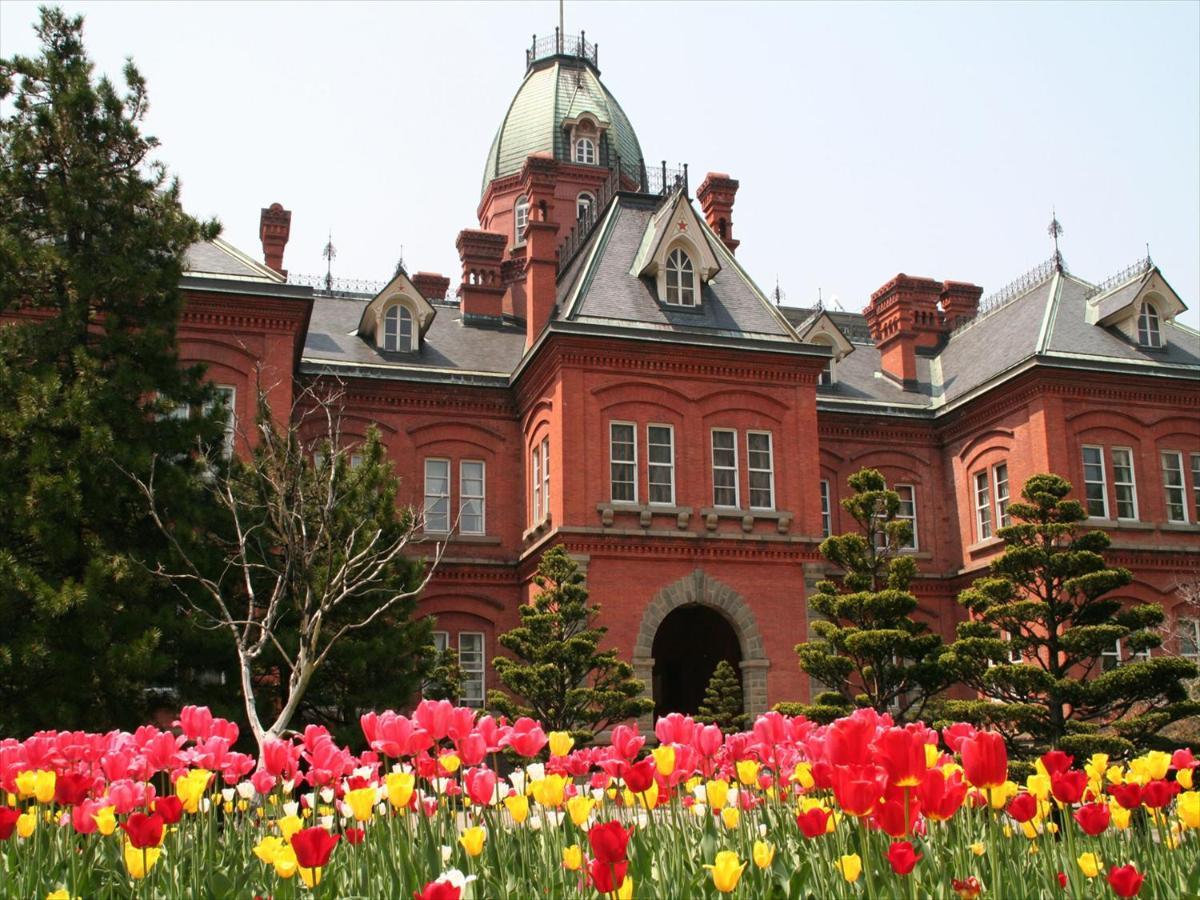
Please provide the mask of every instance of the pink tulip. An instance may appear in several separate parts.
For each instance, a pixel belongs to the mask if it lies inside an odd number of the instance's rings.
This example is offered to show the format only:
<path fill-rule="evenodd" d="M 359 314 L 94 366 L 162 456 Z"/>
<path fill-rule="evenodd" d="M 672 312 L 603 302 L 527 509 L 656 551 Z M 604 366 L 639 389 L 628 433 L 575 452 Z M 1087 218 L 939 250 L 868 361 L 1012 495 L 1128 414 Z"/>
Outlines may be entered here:
<path fill-rule="evenodd" d="M 512 730 L 504 739 L 505 743 L 513 749 L 520 756 L 530 758 L 538 754 L 548 741 L 548 737 L 539 725 L 533 720 L 523 716 L 515 724 Z"/>

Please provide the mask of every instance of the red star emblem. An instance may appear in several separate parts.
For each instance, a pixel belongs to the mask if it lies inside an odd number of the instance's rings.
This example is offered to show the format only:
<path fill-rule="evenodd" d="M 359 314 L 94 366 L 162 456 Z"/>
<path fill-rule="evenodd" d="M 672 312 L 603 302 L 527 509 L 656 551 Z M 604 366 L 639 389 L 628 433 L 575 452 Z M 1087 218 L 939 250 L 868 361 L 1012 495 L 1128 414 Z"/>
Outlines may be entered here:
<path fill-rule="evenodd" d="M 681 232 L 687 231 L 687 224 L 685 221 L 681 221 L 678 223 L 678 227 Z"/>

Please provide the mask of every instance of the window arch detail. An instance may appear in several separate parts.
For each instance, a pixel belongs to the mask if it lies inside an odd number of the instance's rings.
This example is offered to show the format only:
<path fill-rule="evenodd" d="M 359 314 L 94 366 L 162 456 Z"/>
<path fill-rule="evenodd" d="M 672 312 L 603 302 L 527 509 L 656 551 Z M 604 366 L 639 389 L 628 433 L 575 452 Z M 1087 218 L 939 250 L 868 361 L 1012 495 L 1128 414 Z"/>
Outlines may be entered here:
<path fill-rule="evenodd" d="M 585 191 L 579 194 L 577 198 L 577 220 L 583 220 L 591 213 L 595 200 L 594 196 L 590 193 Z"/>
<path fill-rule="evenodd" d="M 1138 343 L 1144 347 L 1155 348 L 1161 347 L 1160 317 L 1153 303 L 1148 300 L 1143 300 L 1139 309 L 1138 322 Z"/>
<path fill-rule="evenodd" d="M 676 247 L 667 254 L 665 270 L 665 290 L 664 302 L 670 305 L 692 307 L 697 305 L 696 275 L 694 265 L 691 258 L 683 247 Z"/>
<path fill-rule="evenodd" d="M 529 199 L 525 196 L 519 196 L 514 205 L 514 242 L 521 243 L 524 239 L 524 232 L 529 219 Z"/>
<path fill-rule="evenodd" d="M 383 318 L 383 330 L 382 349 L 389 351 L 409 351 L 413 349 L 414 320 L 411 311 L 401 303 L 394 303 L 385 310 Z"/>
<path fill-rule="evenodd" d="M 596 145 L 594 140 L 589 137 L 580 137 L 575 140 L 574 147 L 574 162 L 587 165 L 594 165 L 596 162 Z"/>

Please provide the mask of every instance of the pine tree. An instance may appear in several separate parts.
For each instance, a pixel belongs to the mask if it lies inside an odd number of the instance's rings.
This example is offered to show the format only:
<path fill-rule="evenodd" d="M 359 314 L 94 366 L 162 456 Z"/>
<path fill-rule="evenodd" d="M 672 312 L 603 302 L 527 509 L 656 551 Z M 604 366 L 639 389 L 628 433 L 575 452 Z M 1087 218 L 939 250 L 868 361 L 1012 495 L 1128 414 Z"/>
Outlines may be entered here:
<path fill-rule="evenodd" d="M 548 550 L 541 559 L 534 582 L 540 590 L 529 604 L 520 606 L 521 625 L 499 636 L 499 643 L 513 654 L 513 658 L 496 657 L 493 664 L 506 691 L 492 690 L 487 698 L 491 709 L 512 719 L 527 715 L 540 721 L 546 730 L 570 731 L 580 745 L 589 741 L 602 729 L 653 710 L 652 702 L 642 697 L 644 685 L 634 677 L 631 665 L 619 659 L 615 649 L 600 651 L 597 646 L 608 629 L 590 626 L 600 607 L 588 605 L 588 594 L 578 565 L 561 546 Z"/>
<path fill-rule="evenodd" d="M 1055 746 L 1082 756 L 1095 752 L 1123 753 L 1153 743 L 1153 736 L 1168 724 L 1200 710 L 1200 705 L 1189 700 L 1185 681 L 1198 673 L 1191 661 L 1175 657 L 1131 658 L 1161 645 L 1158 628 L 1165 616 L 1159 604 L 1124 605 L 1109 595 L 1132 581 L 1129 570 L 1107 566 L 1103 554 L 1111 542 L 1105 532 L 1080 528 L 1087 515 L 1079 502 L 1068 498 L 1073 486 L 1058 475 L 1033 475 L 1022 488 L 1023 501 L 1007 507 L 1014 523 L 997 531 L 1006 546 L 987 576 L 978 579 L 958 597 L 972 618 L 958 626 L 957 640 L 948 648 L 943 662 L 986 699 L 944 702 L 943 715 L 993 726 L 1005 735 L 1014 750 L 1029 756 Z M 1119 645 L 1130 659 L 1105 672 L 1104 654 Z"/>
<path fill-rule="evenodd" d="M 448 700 L 457 703 L 461 697 L 462 673 L 457 654 L 450 646 L 439 652 L 431 645 L 426 649 L 434 661 L 421 687 L 422 698 L 433 700 Z"/>
<path fill-rule="evenodd" d="M 898 550 L 911 540 L 911 525 L 899 516 L 900 495 L 888 489 L 881 472 L 864 468 L 847 479 L 853 493 L 841 505 L 858 524 L 859 531 L 826 538 L 819 548 L 824 557 L 842 570 L 841 581 L 821 580 L 808 604 L 825 618 L 811 623 L 810 630 L 815 637 L 796 646 L 801 670 L 828 687 L 809 704 L 780 704 L 779 709 L 827 722 L 858 707 L 870 707 L 904 721 L 919 718 L 930 698 L 948 686 L 950 679 L 937 660 L 944 646 L 939 636 L 910 616 L 918 603 L 908 587 L 916 572 L 915 559 Z"/>
<path fill-rule="evenodd" d="M 716 666 L 706 688 L 706 692 L 695 719 L 706 724 L 716 724 L 726 733 L 741 731 L 748 727 L 749 717 L 744 711 L 743 695 L 739 678 L 729 662 L 722 658 Z"/>
<path fill-rule="evenodd" d="M 138 561 L 157 557 L 164 543 L 145 515 L 127 472 L 145 472 L 155 453 L 182 460 L 173 476 L 163 472 L 163 490 L 184 490 L 188 453 L 200 440 L 219 441 L 220 426 L 213 417 L 163 415 L 179 407 L 200 408 L 210 398 L 194 370 L 182 371 L 175 353 L 175 330 L 182 303 L 179 287 L 187 246 L 217 234 L 216 224 L 201 224 L 181 210 L 178 185 L 151 156 L 158 143 L 139 129 L 147 108 L 146 84 L 131 62 L 125 66 L 123 92 L 105 78 L 95 79 L 82 40 L 82 18 L 43 8 L 38 31 L 40 55 L 0 60 L 0 321 L 0 453 L 0 733 L 26 733 L 38 728 L 104 728 L 143 721 L 152 686 L 166 686 L 173 675 L 161 641 L 176 626 L 176 607 Z"/>

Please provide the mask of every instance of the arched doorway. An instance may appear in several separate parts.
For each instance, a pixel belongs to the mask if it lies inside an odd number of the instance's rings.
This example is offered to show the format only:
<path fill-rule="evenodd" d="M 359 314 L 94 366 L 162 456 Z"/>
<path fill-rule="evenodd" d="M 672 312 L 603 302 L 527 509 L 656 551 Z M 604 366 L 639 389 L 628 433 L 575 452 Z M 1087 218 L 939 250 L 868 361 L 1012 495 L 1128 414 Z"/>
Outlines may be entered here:
<path fill-rule="evenodd" d="M 652 689 L 656 717 L 676 712 L 692 715 L 696 714 L 703 699 L 708 682 L 719 661 L 726 660 L 740 676 L 741 649 L 738 635 L 725 617 L 713 608 L 696 604 L 678 606 L 665 616 L 655 634 L 652 647 L 653 666 Z"/>

